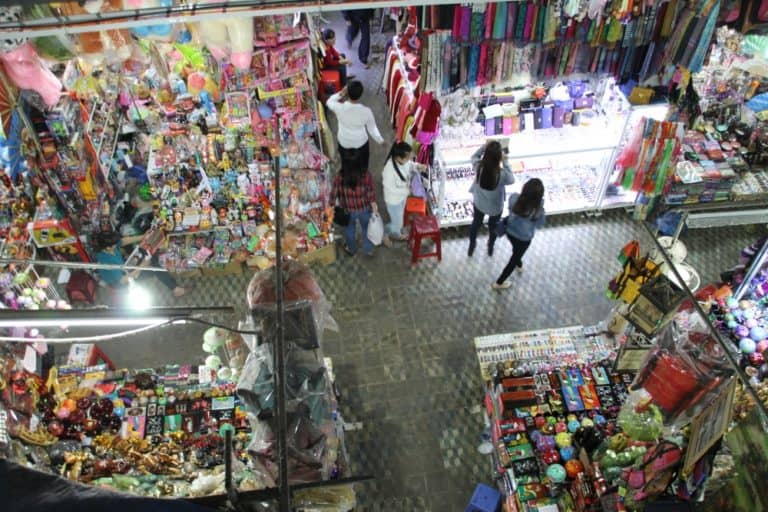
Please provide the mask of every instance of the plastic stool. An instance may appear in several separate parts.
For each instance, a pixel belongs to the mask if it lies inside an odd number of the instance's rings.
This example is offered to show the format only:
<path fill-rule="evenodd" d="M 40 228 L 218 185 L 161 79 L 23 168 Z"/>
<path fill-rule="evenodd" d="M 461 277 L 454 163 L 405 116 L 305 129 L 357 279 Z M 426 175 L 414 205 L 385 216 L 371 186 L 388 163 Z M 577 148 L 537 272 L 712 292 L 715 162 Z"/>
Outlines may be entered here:
<path fill-rule="evenodd" d="M 407 197 L 406 204 L 403 219 L 403 226 L 410 226 L 410 220 L 409 220 L 411 216 L 426 216 L 427 213 L 426 208 L 426 202 L 424 198 L 416 197 Z"/>
<path fill-rule="evenodd" d="M 325 100 L 332 94 L 336 93 L 342 89 L 340 72 L 335 69 L 326 69 L 320 71 L 320 81 L 318 85 L 319 90 L 318 92 L 321 99 Z"/>
<path fill-rule="evenodd" d="M 408 244 L 412 251 L 412 264 L 414 264 L 420 259 L 436 256 L 439 263 L 441 260 L 441 237 L 439 225 L 436 216 L 430 216 L 422 215 L 413 218 L 410 231 Z M 421 254 L 421 243 L 424 238 L 432 239 L 435 244 L 435 251 Z"/>
<path fill-rule="evenodd" d="M 470 502 L 464 512 L 497 512 L 501 506 L 501 494 L 496 490 L 484 484 L 478 484 L 476 487 Z"/>

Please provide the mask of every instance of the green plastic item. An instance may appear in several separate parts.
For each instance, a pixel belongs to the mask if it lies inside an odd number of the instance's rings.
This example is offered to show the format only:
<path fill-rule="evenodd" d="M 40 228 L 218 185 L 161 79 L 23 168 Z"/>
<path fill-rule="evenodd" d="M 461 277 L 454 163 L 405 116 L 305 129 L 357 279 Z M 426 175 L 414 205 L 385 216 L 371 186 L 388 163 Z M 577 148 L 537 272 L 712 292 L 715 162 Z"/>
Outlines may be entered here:
<path fill-rule="evenodd" d="M 309 222 L 307 226 L 307 232 L 309 237 L 312 238 L 319 236 L 319 231 L 316 226 L 313 222 Z"/>
<path fill-rule="evenodd" d="M 232 432 L 233 436 L 235 434 L 236 430 L 233 425 L 232 425 L 228 423 L 225 423 L 220 426 L 219 430 L 219 434 L 221 437 L 225 437 L 226 432 L 228 431 Z"/>

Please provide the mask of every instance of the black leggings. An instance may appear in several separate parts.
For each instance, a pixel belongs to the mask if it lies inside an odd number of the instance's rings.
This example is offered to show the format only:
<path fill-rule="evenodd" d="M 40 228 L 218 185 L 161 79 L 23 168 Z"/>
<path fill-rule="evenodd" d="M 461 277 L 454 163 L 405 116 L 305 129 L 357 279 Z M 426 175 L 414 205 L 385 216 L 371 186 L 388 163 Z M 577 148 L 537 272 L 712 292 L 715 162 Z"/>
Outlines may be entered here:
<path fill-rule="evenodd" d="M 470 246 L 474 248 L 476 244 L 476 239 L 486 214 L 473 205 L 473 217 L 469 232 Z M 497 215 L 489 215 L 488 223 L 489 233 L 488 246 L 493 248 L 496 238 L 496 226 L 501 217 L 501 213 Z"/>
<path fill-rule="evenodd" d="M 509 261 L 503 270 L 500 276 L 497 280 L 496 283 L 500 285 L 511 275 L 515 268 L 521 266 L 522 258 L 532 241 L 523 241 L 511 236 L 512 235 L 506 234 L 512 245 L 512 254 Z"/>

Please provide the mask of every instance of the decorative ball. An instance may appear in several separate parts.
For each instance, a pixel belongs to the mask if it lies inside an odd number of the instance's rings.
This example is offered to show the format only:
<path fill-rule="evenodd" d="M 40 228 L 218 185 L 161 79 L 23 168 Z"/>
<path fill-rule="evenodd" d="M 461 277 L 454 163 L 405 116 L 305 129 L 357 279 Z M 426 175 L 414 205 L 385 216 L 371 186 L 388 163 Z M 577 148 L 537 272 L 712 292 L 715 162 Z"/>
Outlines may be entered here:
<path fill-rule="evenodd" d="M 754 309 L 747 309 L 743 311 L 743 317 L 748 320 L 756 317 L 756 313 Z"/>
<path fill-rule="evenodd" d="M 728 322 L 735 322 L 735 316 L 731 313 L 727 313 L 724 317 L 724 319 Z"/>
<path fill-rule="evenodd" d="M 755 318 L 751 318 L 745 322 L 745 326 L 750 330 L 756 327 L 758 324 L 757 320 Z"/>
<path fill-rule="evenodd" d="M 52 299 L 50 299 L 46 302 L 45 307 L 47 309 L 56 309 L 56 304 L 57 304 L 56 300 Z"/>
<path fill-rule="evenodd" d="M 747 310 L 752 309 L 753 305 L 751 301 L 744 299 L 746 300 L 741 300 L 739 303 L 739 308 L 743 310 Z"/>
<path fill-rule="evenodd" d="M 77 424 L 81 424 L 86 419 L 86 415 L 83 411 L 79 409 L 75 409 L 70 412 L 68 419 L 69 423 Z"/>
<path fill-rule="evenodd" d="M 537 445 L 537 449 L 542 452 L 553 449 L 555 448 L 556 444 L 555 438 L 552 436 L 544 435 L 538 440 Z"/>
<path fill-rule="evenodd" d="M 558 447 L 570 446 L 572 442 L 570 433 L 560 433 L 555 436 L 555 441 Z"/>
<path fill-rule="evenodd" d="M 99 422 L 96 420 L 92 418 L 88 418 L 84 420 L 83 425 L 83 429 L 87 432 L 93 432 L 97 430 L 99 426 Z"/>
<path fill-rule="evenodd" d="M 749 336 L 749 329 L 744 325 L 739 325 L 735 328 L 734 333 L 735 335 L 740 338 L 745 338 Z"/>
<path fill-rule="evenodd" d="M 216 370 L 222 365 L 221 360 L 219 356 L 215 355 L 208 355 L 210 356 L 206 357 L 205 362 L 206 367 Z"/>
<path fill-rule="evenodd" d="M 587 417 L 586 417 L 582 419 L 581 424 L 582 427 L 589 427 L 594 426 L 594 424 L 593 420 Z"/>
<path fill-rule="evenodd" d="M 56 415 L 59 419 L 63 420 L 68 418 L 69 417 L 71 412 L 70 409 L 66 408 L 67 407 L 60 406 L 58 410 L 56 411 Z"/>
<path fill-rule="evenodd" d="M 567 421 L 570 422 L 578 419 L 576 415 L 574 414 L 569 414 L 566 418 Z"/>
<path fill-rule="evenodd" d="M 90 407 L 92 403 L 90 399 L 86 397 L 80 399 L 76 401 L 77 408 L 82 410 L 86 410 Z"/>
<path fill-rule="evenodd" d="M 555 434 L 555 430 L 554 425 L 547 423 L 541 429 L 541 430 L 544 434 L 551 435 Z"/>
<path fill-rule="evenodd" d="M 582 463 L 576 459 L 572 459 L 566 462 L 565 467 L 566 473 L 568 478 L 574 479 L 580 473 L 584 471 L 584 467 Z"/>
<path fill-rule="evenodd" d="M 560 449 L 560 455 L 563 461 L 567 461 L 573 458 L 575 454 L 575 449 L 571 446 L 565 446 L 561 448 Z"/>
<path fill-rule="evenodd" d="M 546 418 L 547 424 L 554 426 L 557 422 L 557 419 L 553 416 L 549 416 Z"/>
<path fill-rule="evenodd" d="M 543 416 L 536 416 L 534 420 L 534 423 L 537 429 L 541 429 L 546 423 L 546 418 Z"/>
<path fill-rule="evenodd" d="M 221 380 L 228 380 L 232 377 L 232 372 L 230 368 L 225 366 L 223 366 L 218 370 L 217 374 L 217 378 Z"/>
<path fill-rule="evenodd" d="M 570 433 L 574 433 L 579 429 L 581 425 L 579 421 L 574 417 L 574 419 L 573 419 L 569 421 L 567 426 L 568 430 Z"/>
<path fill-rule="evenodd" d="M 768 339 L 763 339 L 758 342 L 756 347 L 758 351 L 762 353 L 768 350 Z"/>
<path fill-rule="evenodd" d="M 765 328 L 757 326 L 754 327 L 749 330 L 749 337 L 756 342 L 758 342 L 764 339 L 768 336 L 768 333 Z"/>
<path fill-rule="evenodd" d="M 732 297 L 726 301 L 726 303 L 727 307 L 731 309 L 737 308 L 739 304 L 737 300 Z"/>
<path fill-rule="evenodd" d="M 33 292 L 32 288 L 27 287 L 22 290 L 22 296 L 27 297 L 31 297 Z"/>
<path fill-rule="evenodd" d="M 750 354 L 756 351 L 756 345 L 755 341 L 750 338 L 742 338 L 739 343 L 739 347 L 742 353 L 746 354 Z"/>
<path fill-rule="evenodd" d="M 762 353 L 757 351 L 750 353 L 748 357 L 749 359 L 750 364 L 754 366 L 758 366 L 762 365 L 764 361 L 764 357 Z"/>
<path fill-rule="evenodd" d="M 732 330 L 736 328 L 738 324 L 737 323 L 734 318 L 731 320 L 727 320 L 727 322 L 726 324 L 728 328 Z"/>
<path fill-rule="evenodd" d="M 555 426 L 555 432 L 558 433 L 566 432 L 567 431 L 567 427 L 566 423 L 561 421 L 562 422 L 558 422 Z"/>
<path fill-rule="evenodd" d="M 529 436 L 531 442 L 537 445 L 539 440 L 540 440 L 543 435 L 540 431 L 536 430 L 532 432 L 531 432 Z"/>
<path fill-rule="evenodd" d="M 558 463 L 560 460 L 560 456 L 557 450 L 549 450 L 544 452 L 541 457 L 543 462 L 548 465 Z"/>
<path fill-rule="evenodd" d="M 51 285 L 51 281 L 50 278 L 44 277 L 40 277 L 34 285 L 38 288 L 47 288 Z"/>
<path fill-rule="evenodd" d="M 605 417 L 599 414 L 596 414 L 593 419 L 594 423 L 596 426 L 601 427 L 605 425 L 607 421 Z"/>
<path fill-rule="evenodd" d="M 566 470 L 562 465 L 558 464 L 553 464 L 547 467 L 546 474 L 552 481 L 556 483 L 560 483 L 565 481 L 567 475 Z"/>

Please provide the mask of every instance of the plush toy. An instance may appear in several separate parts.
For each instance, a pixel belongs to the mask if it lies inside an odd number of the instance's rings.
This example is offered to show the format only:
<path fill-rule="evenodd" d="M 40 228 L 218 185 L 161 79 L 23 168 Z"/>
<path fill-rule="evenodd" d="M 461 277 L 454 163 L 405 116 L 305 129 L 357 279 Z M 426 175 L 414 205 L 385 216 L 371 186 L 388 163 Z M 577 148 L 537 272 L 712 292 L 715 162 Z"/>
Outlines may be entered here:
<path fill-rule="evenodd" d="M 213 56 L 220 61 L 229 55 L 230 60 L 236 68 L 243 70 L 250 68 L 253 46 L 254 32 L 253 19 L 249 17 L 229 16 L 220 20 L 200 22 L 200 29 L 204 42 Z M 218 0 L 205 0 L 200 3 L 212 3 Z"/>
<path fill-rule="evenodd" d="M 84 56 L 89 63 L 96 65 L 102 64 L 108 53 L 112 52 L 115 57 L 122 62 L 131 56 L 130 37 L 126 30 L 109 30 L 107 31 L 82 33 L 78 35 L 78 43 L 81 51 L 80 55 Z M 74 16 L 86 14 L 93 14 L 121 9 L 120 0 L 86 0 L 81 7 L 80 2 L 62 2 L 60 8 L 63 14 L 70 16 Z"/>
<path fill-rule="evenodd" d="M 15 49 L 0 56 L 4 64 L 6 73 L 15 85 L 22 89 L 30 89 L 38 92 L 49 107 L 53 107 L 59 100 L 62 85 L 58 78 L 45 66 L 30 43 L 28 42 Z"/>
<path fill-rule="evenodd" d="M 132 28 L 131 32 L 140 39 L 150 39 L 158 41 L 169 42 L 174 39 L 174 28 L 172 24 L 165 23 L 161 24 Z M 124 10 L 138 10 L 147 8 L 168 7 L 173 7 L 173 0 L 122 0 Z"/>

